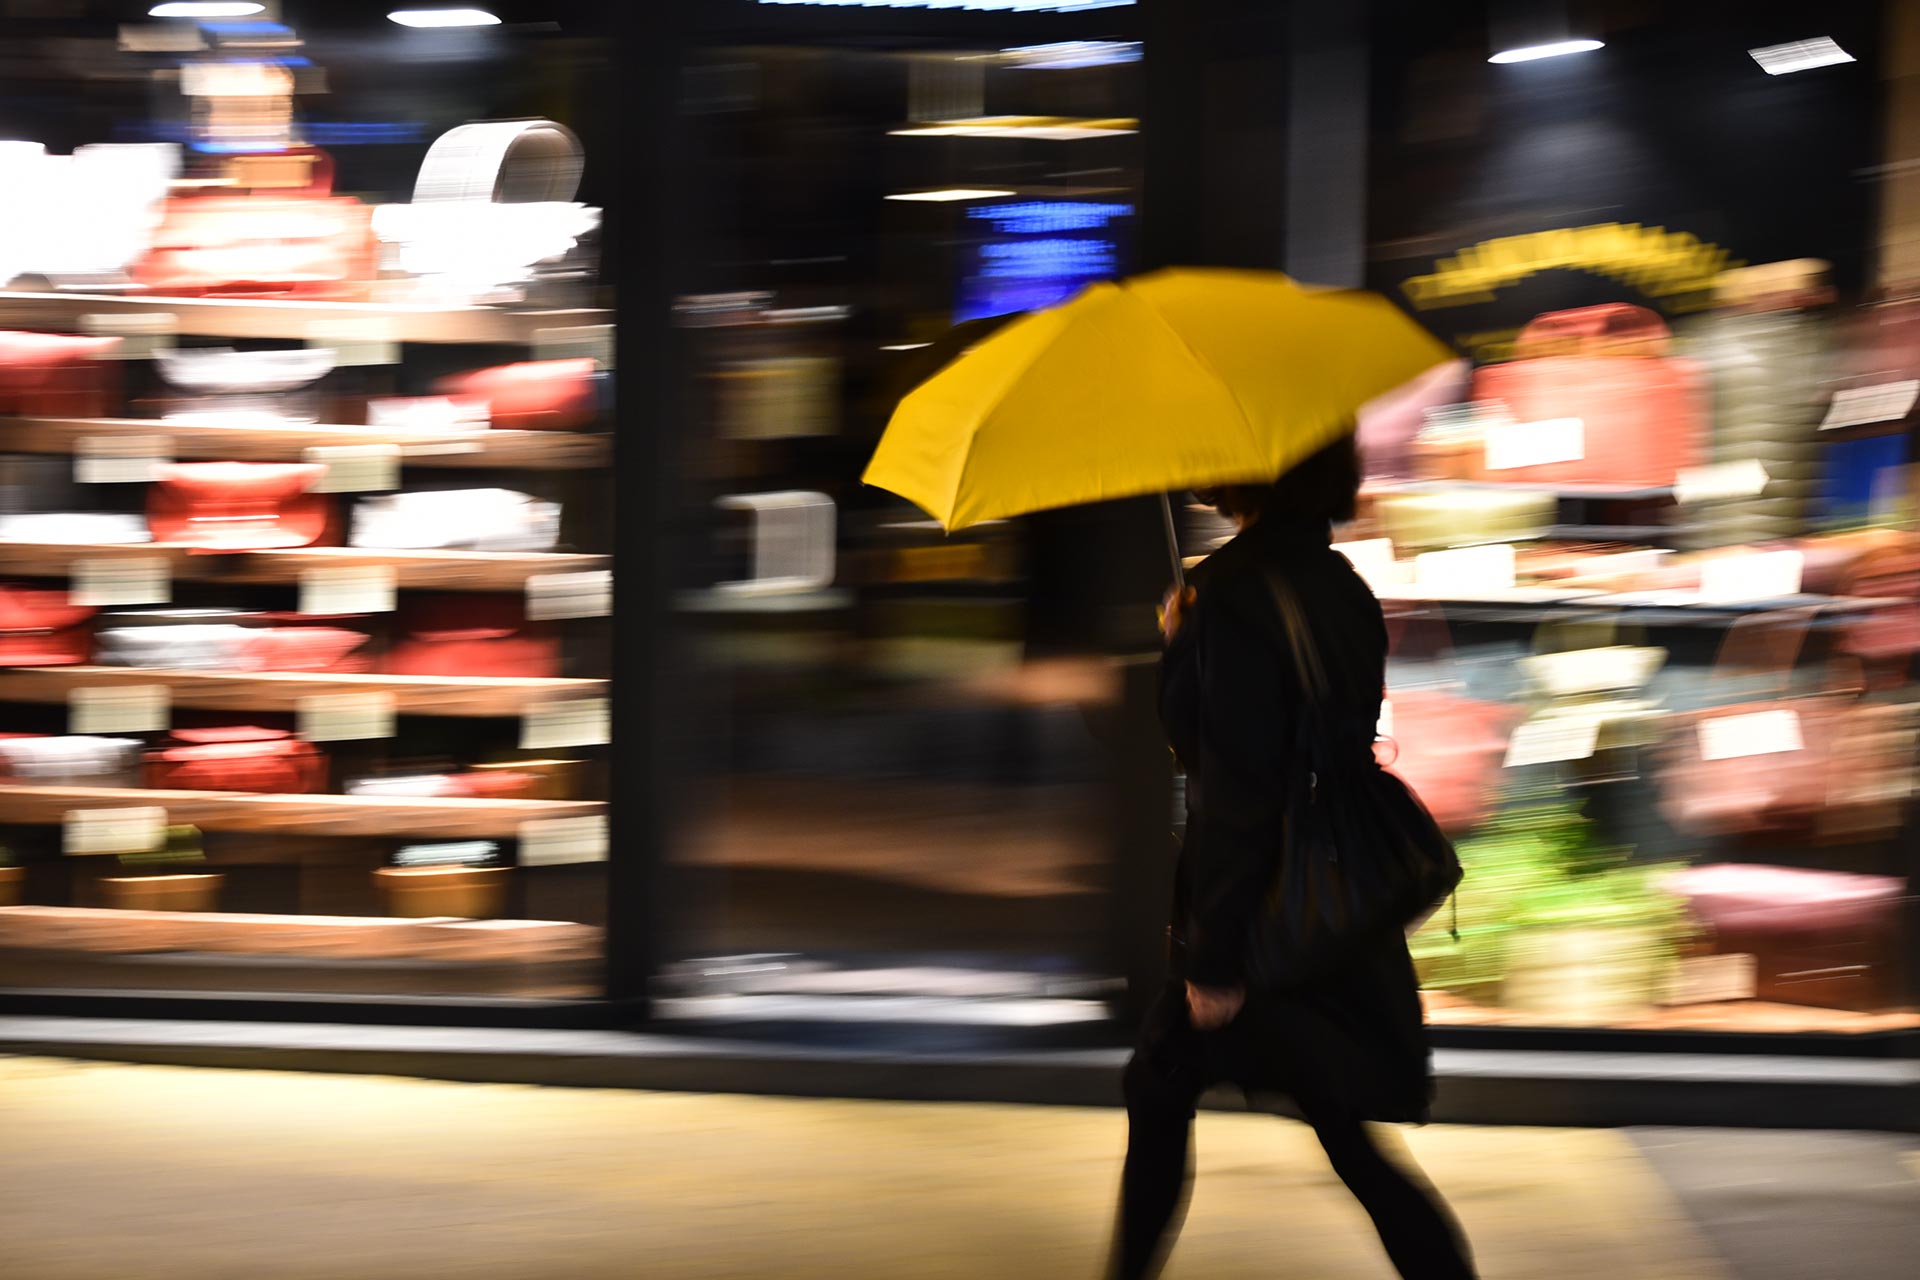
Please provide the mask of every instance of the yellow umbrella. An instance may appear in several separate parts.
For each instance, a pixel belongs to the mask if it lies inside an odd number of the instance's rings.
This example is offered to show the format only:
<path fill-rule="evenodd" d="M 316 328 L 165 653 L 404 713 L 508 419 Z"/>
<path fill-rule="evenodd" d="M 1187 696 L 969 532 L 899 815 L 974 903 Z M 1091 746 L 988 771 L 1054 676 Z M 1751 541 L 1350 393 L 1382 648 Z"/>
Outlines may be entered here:
<path fill-rule="evenodd" d="M 1225 483 L 1270 480 L 1350 430 L 1360 407 L 1453 355 L 1389 302 L 1371 293 L 1302 287 L 1279 273 L 1171 268 L 1127 281 L 1094 285 L 1057 307 L 1016 319 L 970 349 L 899 402 L 863 480 L 913 501 L 951 531 L 991 519 L 1088 502 Z"/>

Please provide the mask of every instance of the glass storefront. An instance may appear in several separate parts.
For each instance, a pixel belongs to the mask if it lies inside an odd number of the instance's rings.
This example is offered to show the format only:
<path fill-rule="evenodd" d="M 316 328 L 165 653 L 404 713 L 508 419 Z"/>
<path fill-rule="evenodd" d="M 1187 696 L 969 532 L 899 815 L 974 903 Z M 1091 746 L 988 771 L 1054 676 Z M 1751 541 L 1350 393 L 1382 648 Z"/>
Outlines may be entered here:
<path fill-rule="evenodd" d="M 0 338 L 0 987 L 388 997 L 597 997 L 604 991 L 612 320 L 597 268 L 611 147 L 593 95 L 606 76 L 606 43 L 576 26 L 409 29 L 372 12 L 258 4 L 223 6 L 9 6 L 10 93 L 0 117 L 7 195 Z"/>

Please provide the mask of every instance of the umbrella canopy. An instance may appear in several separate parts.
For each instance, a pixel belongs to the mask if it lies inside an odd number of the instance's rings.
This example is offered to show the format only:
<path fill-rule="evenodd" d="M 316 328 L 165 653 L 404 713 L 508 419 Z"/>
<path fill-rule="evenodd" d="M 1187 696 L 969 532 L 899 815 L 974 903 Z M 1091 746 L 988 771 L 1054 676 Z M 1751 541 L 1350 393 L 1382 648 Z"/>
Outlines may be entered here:
<path fill-rule="evenodd" d="M 908 498 L 951 530 L 987 520 L 1082 503 L 1218 484 L 1269 480 L 1350 430 L 1361 406 L 1452 356 L 1447 349 L 1387 301 L 1371 293 L 1305 288 L 1276 273 L 1173 268 L 1119 283 L 1094 285 L 1058 307 L 1020 317 L 977 343 L 901 401 L 865 474 L 864 481 Z"/>

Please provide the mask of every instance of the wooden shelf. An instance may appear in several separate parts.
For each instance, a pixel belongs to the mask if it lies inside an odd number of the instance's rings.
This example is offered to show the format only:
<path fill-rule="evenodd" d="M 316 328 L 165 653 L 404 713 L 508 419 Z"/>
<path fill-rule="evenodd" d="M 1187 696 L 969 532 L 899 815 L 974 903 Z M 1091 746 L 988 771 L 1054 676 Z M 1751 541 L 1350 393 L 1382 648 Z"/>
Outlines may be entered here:
<path fill-rule="evenodd" d="M 135 295 L 0 291 L 0 328 L 50 328 L 75 330 L 86 315 L 167 313 L 173 317 L 172 331 L 184 336 L 250 338 L 324 342 L 342 340 L 342 325 L 363 325 L 370 340 L 425 343 L 528 344 L 539 331 L 611 324 L 612 312 L 600 310 L 513 311 L 479 307 L 449 308 L 412 304 L 203 297 L 184 298 Z"/>
<path fill-rule="evenodd" d="M 344 795 L 267 795 L 125 788 L 21 786 L 0 786 L 0 823 L 59 825 L 71 810 L 164 807 L 169 822 L 195 825 L 205 830 L 311 836 L 498 839 L 518 837 L 521 823 L 541 819 L 596 817 L 606 813 L 600 802 L 423 798 L 402 800 Z"/>
<path fill-rule="evenodd" d="M 0 575 L 66 578 L 77 560 L 162 558 L 167 561 L 171 576 L 176 580 L 249 584 L 295 584 L 305 569 L 392 566 L 398 587 L 409 589 L 506 592 L 523 590 L 529 576 L 608 569 L 612 564 L 608 556 L 570 553 L 509 553 L 442 551 L 387 551 L 318 547 L 271 551 L 195 554 L 192 548 L 176 544 L 0 543 Z"/>
<path fill-rule="evenodd" d="M 441 434 L 391 432 L 363 426 L 318 425 L 239 427 L 185 425 L 153 419 L 0 417 L 0 452 L 66 455 L 75 453 L 80 439 L 159 437 L 169 442 L 169 456 L 180 460 L 299 461 L 307 448 L 346 445 L 395 445 L 404 465 L 429 467 L 576 470 L 605 467 L 611 461 L 611 437 L 564 432 L 488 430 Z"/>
<path fill-rule="evenodd" d="M 442 678 L 349 674 L 257 673 L 236 675 L 140 668 L 77 666 L 0 670 L 0 702 L 64 704 L 75 688 L 166 685 L 173 706 L 198 710 L 295 712 L 306 697 L 346 693 L 390 693 L 399 714 L 451 717 L 514 717 L 546 701 L 587 697 L 604 693 L 607 682 L 590 679 L 498 678 Z"/>

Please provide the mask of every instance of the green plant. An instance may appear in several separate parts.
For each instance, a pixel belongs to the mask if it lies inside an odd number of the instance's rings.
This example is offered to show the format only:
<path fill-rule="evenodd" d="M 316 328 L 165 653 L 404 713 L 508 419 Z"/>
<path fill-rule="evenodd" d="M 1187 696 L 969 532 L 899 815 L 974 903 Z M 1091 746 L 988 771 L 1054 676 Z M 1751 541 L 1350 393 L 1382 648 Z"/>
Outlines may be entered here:
<path fill-rule="evenodd" d="M 1458 849 L 1467 875 L 1456 896 L 1460 940 L 1450 937 L 1451 907 L 1444 910 L 1410 942 L 1426 986 L 1486 997 L 1509 973 L 1509 951 L 1516 936 L 1532 931 L 1618 927 L 1638 929 L 1654 940 L 1655 955 L 1649 957 L 1658 968 L 1669 965 L 1685 932 L 1685 916 L 1679 900 L 1660 886 L 1664 868 L 1629 864 L 1630 849 L 1602 842 L 1575 803 L 1533 796 L 1515 799 Z"/>

